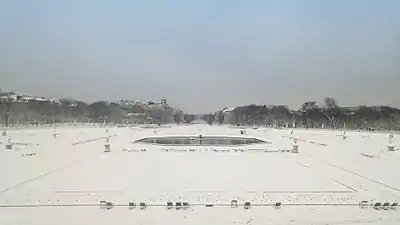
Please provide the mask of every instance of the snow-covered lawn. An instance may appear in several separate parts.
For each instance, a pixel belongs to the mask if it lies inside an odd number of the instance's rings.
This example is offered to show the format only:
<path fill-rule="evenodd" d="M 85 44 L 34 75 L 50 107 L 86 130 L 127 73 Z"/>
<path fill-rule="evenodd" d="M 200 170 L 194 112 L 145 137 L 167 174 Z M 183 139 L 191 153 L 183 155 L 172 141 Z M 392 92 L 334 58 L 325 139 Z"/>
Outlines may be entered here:
<path fill-rule="evenodd" d="M 378 202 L 400 202 L 400 151 L 387 151 L 389 134 L 364 132 L 347 132 L 348 139 L 343 140 L 341 131 L 309 130 L 280 130 L 265 128 L 254 129 L 248 128 L 243 136 L 258 138 L 272 143 L 233 147 L 214 146 L 163 146 L 133 142 L 144 137 L 186 135 L 240 136 L 240 129 L 232 129 L 226 126 L 190 125 L 156 129 L 136 127 L 112 128 L 79 128 L 61 127 L 56 129 L 57 137 L 53 138 L 53 129 L 24 129 L 7 131 L 7 136 L 0 136 L 0 224 L 195 224 L 230 224 L 234 223 L 255 224 L 326 224 L 400 224 L 400 209 L 377 210 L 370 207 L 362 209 L 358 206 L 360 201 L 368 201 L 368 205 Z M 187 201 L 191 206 L 185 210 L 168 210 L 165 206 L 167 201 L 180 202 Z M 149 206 L 145 209 L 128 209 L 128 201 L 145 202 Z M 115 206 L 112 210 L 100 209 L 99 204 L 102 200 L 114 202 Z M 293 138 L 298 139 L 300 153 L 286 152 L 293 146 Z M 110 137 L 111 152 L 104 152 L 106 137 Z M 239 208 L 231 208 L 232 199 L 238 200 Z M 398 150 L 400 137 L 396 135 L 393 143 Z M 244 202 L 251 202 L 251 209 L 243 209 Z M 277 202 L 281 202 L 282 206 L 279 210 L 272 206 Z M 7 150 L 6 146 L 9 141 L 13 144 L 13 150 Z"/>

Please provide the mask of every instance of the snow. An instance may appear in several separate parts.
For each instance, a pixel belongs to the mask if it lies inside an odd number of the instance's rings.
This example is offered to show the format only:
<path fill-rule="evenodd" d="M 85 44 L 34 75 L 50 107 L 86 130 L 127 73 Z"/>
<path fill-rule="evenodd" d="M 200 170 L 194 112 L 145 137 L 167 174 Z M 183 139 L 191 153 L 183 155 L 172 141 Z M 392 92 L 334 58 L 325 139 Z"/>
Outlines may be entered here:
<path fill-rule="evenodd" d="M 232 129 L 226 126 L 184 125 L 159 128 L 132 127 L 76 127 L 64 126 L 56 128 L 57 136 L 53 138 L 53 128 L 7 130 L 7 136 L 0 136 L 0 224 L 181 224 L 400 224 L 399 209 L 377 210 L 370 207 L 363 209 L 358 206 L 360 201 L 391 203 L 400 201 L 399 145 L 395 137 L 393 141 L 396 151 L 388 152 L 389 134 L 365 132 L 347 131 L 348 139 L 342 140 L 343 131 L 309 130 L 295 129 L 292 135 L 290 130 L 265 128 L 253 129 L 248 127 L 246 135 L 240 135 L 240 129 Z M 189 136 L 198 134 L 235 137 L 242 136 L 261 139 L 272 143 L 233 147 L 219 146 L 163 146 L 133 142 L 142 138 L 158 136 Z M 251 149 L 291 149 L 294 137 L 298 139 L 299 153 L 283 151 L 251 151 Z M 167 201 L 179 202 L 186 201 L 190 203 L 190 209 L 166 209 Z M 138 206 L 141 201 L 148 203 L 147 209 L 128 209 L 128 201 L 135 201 Z M 109 210 L 99 208 L 100 200 L 112 201 L 116 206 Z M 110 137 L 111 152 L 104 152 L 106 137 Z M 10 138 L 13 144 L 13 150 L 8 150 L 4 147 Z M 231 208 L 230 201 L 237 198 L 239 208 Z M 247 201 L 251 202 L 251 209 L 244 209 L 243 204 Z M 282 206 L 279 210 L 272 206 L 277 202 L 281 202 Z M 195 151 L 180 151 L 191 149 Z"/>

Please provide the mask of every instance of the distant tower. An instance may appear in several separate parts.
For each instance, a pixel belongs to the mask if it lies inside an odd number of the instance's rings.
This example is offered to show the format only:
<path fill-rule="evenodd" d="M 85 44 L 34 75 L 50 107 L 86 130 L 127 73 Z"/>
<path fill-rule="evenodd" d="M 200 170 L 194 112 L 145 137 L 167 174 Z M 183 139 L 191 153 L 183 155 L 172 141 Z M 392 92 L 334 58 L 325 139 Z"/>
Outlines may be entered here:
<path fill-rule="evenodd" d="M 161 104 L 166 105 L 167 103 L 167 99 L 161 99 Z"/>

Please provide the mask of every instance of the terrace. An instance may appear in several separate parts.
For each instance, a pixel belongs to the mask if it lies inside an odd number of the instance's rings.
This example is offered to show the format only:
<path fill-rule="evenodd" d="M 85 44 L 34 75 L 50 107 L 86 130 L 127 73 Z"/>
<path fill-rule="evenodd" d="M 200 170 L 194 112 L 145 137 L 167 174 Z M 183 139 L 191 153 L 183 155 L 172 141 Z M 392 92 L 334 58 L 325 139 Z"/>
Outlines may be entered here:
<path fill-rule="evenodd" d="M 263 224 L 273 218 L 272 224 L 287 224 L 297 220 L 302 223 L 339 224 L 352 222 L 374 224 L 398 224 L 400 220 L 395 203 L 400 201 L 400 176 L 398 172 L 399 147 L 395 136 L 389 140 L 394 151 L 388 151 L 389 134 L 348 131 L 346 141 L 336 131 L 307 130 L 295 129 L 293 134 L 288 130 L 278 130 L 267 128 L 247 129 L 247 134 L 241 136 L 237 130 L 222 126 L 195 125 L 191 126 L 173 126 L 169 128 L 157 128 L 157 135 L 153 129 L 123 127 L 97 128 L 82 127 L 78 128 L 58 127 L 56 138 L 52 135 L 53 129 L 30 129 L 8 130 L 5 136 L 0 136 L 0 175 L 2 179 L 0 185 L 0 224 L 55 224 L 66 221 L 72 224 L 88 223 L 113 224 L 113 220 L 128 220 L 134 223 L 167 223 L 203 224 L 210 220 L 220 224 L 248 222 Z M 283 148 L 292 145 L 294 137 L 298 137 L 299 154 L 275 153 L 252 153 L 251 149 L 267 147 Z M 237 142 L 244 151 L 213 151 L 209 149 L 221 149 Z M 148 150 L 134 153 L 121 150 L 136 147 Z M 188 151 L 163 151 L 164 148 L 187 149 Z M 9 138 L 13 144 L 11 149 L 6 148 Z M 109 151 L 104 151 L 105 141 L 109 146 Z M 190 142 L 200 146 L 190 148 Z M 196 153 L 188 150 L 197 149 Z"/>

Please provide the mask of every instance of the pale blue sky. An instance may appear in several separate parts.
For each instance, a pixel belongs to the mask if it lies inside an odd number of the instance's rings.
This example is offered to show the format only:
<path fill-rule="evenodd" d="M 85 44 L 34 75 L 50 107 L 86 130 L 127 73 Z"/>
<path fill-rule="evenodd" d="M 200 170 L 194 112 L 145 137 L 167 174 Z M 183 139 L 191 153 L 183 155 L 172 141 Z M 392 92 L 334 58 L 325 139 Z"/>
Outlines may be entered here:
<path fill-rule="evenodd" d="M 58 97 L 70 97 L 91 102 L 96 100 L 141 99 L 157 100 L 165 97 L 173 105 L 189 111 L 202 112 L 243 104 L 286 104 L 292 107 L 299 107 L 304 101 L 313 100 L 321 101 L 325 96 L 335 96 L 341 105 L 376 104 L 387 104 L 400 107 L 400 6 L 400 1 L 392 0 L 371 1 L 365 0 L 280 0 L 274 1 L 204 0 L 160 1 L 146 0 L 140 1 L 64 0 L 1 0 L 0 5 L 0 88 L 8 91 L 15 90 L 40 95 Z"/>

